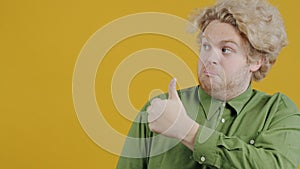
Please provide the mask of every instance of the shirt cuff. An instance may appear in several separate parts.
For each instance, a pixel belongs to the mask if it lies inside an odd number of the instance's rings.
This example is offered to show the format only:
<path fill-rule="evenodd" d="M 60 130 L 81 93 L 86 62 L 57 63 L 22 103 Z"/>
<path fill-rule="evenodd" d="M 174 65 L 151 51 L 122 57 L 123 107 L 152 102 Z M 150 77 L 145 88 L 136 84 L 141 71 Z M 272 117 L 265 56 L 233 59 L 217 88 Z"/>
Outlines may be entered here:
<path fill-rule="evenodd" d="M 214 166 L 218 168 L 220 167 L 220 158 L 219 154 L 217 150 L 217 144 L 220 138 L 220 133 L 214 130 L 204 126 L 200 126 L 195 139 L 194 146 L 193 156 L 194 160 L 198 162 L 200 164 Z"/>

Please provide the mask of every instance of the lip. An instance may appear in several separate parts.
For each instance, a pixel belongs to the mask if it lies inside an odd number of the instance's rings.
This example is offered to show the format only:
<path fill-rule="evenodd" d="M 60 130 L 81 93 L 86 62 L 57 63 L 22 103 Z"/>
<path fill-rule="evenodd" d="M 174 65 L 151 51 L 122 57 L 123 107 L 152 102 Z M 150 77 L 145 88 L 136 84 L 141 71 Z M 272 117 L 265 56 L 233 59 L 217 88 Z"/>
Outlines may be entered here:
<path fill-rule="evenodd" d="M 217 74 L 215 72 L 208 70 L 204 70 L 203 73 L 208 76 L 216 76 Z"/>

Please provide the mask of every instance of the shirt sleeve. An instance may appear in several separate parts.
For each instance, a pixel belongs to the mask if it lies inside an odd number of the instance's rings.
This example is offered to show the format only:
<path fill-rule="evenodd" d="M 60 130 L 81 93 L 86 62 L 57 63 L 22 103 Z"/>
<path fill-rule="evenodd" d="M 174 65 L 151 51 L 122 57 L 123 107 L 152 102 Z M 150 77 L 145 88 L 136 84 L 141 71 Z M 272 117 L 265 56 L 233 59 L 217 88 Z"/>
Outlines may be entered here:
<path fill-rule="evenodd" d="M 147 115 L 146 108 L 149 105 L 148 102 L 137 116 L 130 129 L 126 140 L 123 147 L 122 154 L 121 154 L 116 168 L 119 169 L 146 169 L 147 167 L 147 158 L 149 153 L 151 140 L 151 136 L 149 136 L 150 131 L 148 127 L 147 119 Z"/>
<path fill-rule="evenodd" d="M 266 167 L 274 169 L 296 169 L 300 162 L 300 117 L 299 112 L 295 106 L 284 101 L 279 105 L 274 117 L 273 115 L 270 123 L 266 130 L 261 131 L 253 140 L 246 142 L 237 136 L 227 136 L 219 132 L 201 125 L 195 139 L 193 156 L 195 160 L 204 165 L 213 166 L 217 168 L 241 168 L 245 169 L 262 168 L 266 168 Z"/>

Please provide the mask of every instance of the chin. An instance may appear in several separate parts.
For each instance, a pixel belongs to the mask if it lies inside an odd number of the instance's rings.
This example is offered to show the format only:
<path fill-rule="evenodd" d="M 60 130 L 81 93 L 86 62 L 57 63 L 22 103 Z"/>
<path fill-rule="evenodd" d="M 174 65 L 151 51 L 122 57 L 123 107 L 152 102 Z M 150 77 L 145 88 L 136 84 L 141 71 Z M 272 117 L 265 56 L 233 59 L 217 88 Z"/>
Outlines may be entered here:
<path fill-rule="evenodd" d="M 199 77 L 198 80 L 200 84 L 203 89 L 214 90 L 224 89 L 225 87 L 225 83 L 220 79 L 216 77 L 212 77 L 205 75 L 203 75 Z"/>
<path fill-rule="evenodd" d="M 199 83 L 201 88 L 208 94 L 214 98 L 221 100 L 225 100 L 227 95 L 227 90 L 226 86 L 224 82 L 221 82 L 216 79 L 214 80 L 211 78 L 198 78 Z"/>

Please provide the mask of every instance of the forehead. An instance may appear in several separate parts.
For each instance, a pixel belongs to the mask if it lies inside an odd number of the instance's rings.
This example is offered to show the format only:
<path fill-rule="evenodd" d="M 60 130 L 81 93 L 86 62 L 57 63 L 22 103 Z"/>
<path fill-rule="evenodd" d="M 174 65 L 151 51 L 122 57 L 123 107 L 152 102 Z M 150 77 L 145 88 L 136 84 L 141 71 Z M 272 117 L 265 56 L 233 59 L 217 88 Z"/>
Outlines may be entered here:
<path fill-rule="evenodd" d="M 237 30 L 236 28 L 229 24 L 220 22 L 220 21 L 215 20 L 208 24 L 208 25 L 203 33 L 201 38 L 204 39 L 211 41 L 214 43 L 218 43 L 223 42 L 232 41 L 239 45 L 240 46 L 242 42 L 242 38 L 240 34 Z"/>

